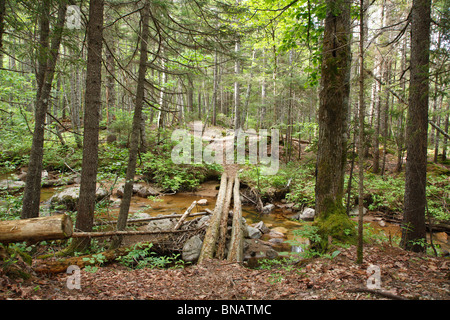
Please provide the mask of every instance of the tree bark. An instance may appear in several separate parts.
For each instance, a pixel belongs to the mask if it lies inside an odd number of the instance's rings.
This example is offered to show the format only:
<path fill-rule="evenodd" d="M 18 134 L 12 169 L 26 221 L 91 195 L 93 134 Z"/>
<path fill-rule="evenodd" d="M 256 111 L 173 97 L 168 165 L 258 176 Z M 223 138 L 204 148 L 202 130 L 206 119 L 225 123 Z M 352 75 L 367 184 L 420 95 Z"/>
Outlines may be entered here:
<path fill-rule="evenodd" d="M 360 264 L 363 262 L 363 214 L 364 206 L 363 208 L 364 190 L 364 141 L 365 137 L 364 132 L 365 102 L 364 82 L 365 78 L 364 65 L 365 61 L 364 57 L 365 51 L 364 52 L 365 40 L 365 27 L 366 5 L 364 0 L 360 0 L 360 27 L 359 34 L 360 38 L 359 45 L 359 121 L 358 144 L 358 161 L 359 171 L 358 206 L 359 213 L 358 216 L 358 236 L 357 259 L 357 263 Z"/>
<path fill-rule="evenodd" d="M 3 22 L 6 20 L 4 20 L 6 8 L 6 0 L 0 0 L 0 69 L 3 68 L 3 36 L 5 23 Z"/>
<path fill-rule="evenodd" d="M 82 148 L 82 142 L 81 138 L 79 134 L 80 130 L 80 119 L 81 101 L 80 96 L 81 98 L 81 86 L 80 71 L 77 66 L 73 66 L 72 77 L 70 78 L 71 90 L 71 113 L 72 129 L 74 132 L 74 137 L 78 148 Z M 75 52 L 73 51 L 70 53 L 75 54 Z"/>
<path fill-rule="evenodd" d="M 228 177 L 226 171 L 222 174 L 220 187 L 213 215 L 211 217 L 208 228 L 205 235 L 200 255 L 198 261 L 200 265 L 205 259 L 213 259 L 216 248 L 216 242 L 218 238 L 219 232 L 219 226 L 223 212 L 224 202 L 226 194 L 227 181 Z"/>
<path fill-rule="evenodd" d="M 69 216 L 65 214 L 52 216 L 32 218 L 27 219 L 15 220 L 0 221 L 0 242 L 5 243 L 29 241 L 37 241 L 50 240 L 65 239 L 71 237 L 73 231 L 72 222 Z"/>
<path fill-rule="evenodd" d="M 35 123 L 32 144 L 25 188 L 22 207 L 21 218 L 31 218 L 39 216 L 39 212 L 41 181 L 45 120 L 48 108 L 53 79 L 61 41 L 66 12 L 66 1 L 61 1 L 59 5 L 58 14 L 58 18 L 51 44 L 50 52 L 48 52 L 49 27 L 50 1 L 44 1 L 42 4 L 42 9 L 40 21 L 40 41 L 38 57 L 39 64 L 39 68 L 37 77 L 38 87 L 36 98 Z"/>
<path fill-rule="evenodd" d="M 216 255 L 218 259 L 224 259 L 225 255 L 225 250 L 227 237 L 228 225 L 228 220 L 231 200 L 233 192 L 234 179 L 229 178 L 227 185 L 225 201 L 220 222 L 219 231 L 219 242 L 217 246 L 217 250 Z"/>
<path fill-rule="evenodd" d="M 321 85 L 319 113 L 319 135 L 317 161 L 317 169 L 315 193 L 317 215 L 319 220 L 326 221 L 336 215 L 346 215 L 342 200 L 344 193 L 344 171 L 346 160 L 346 141 L 349 98 L 351 54 L 350 47 L 350 3 L 343 1 L 336 2 L 328 0 L 324 35 Z"/>
<path fill-rule="evenodd" d="M 402 245 L 405 249 L 415 251 L 423 251 L 426 247 L 417 242 L 426 240 L 425 222 L 426 188 L 427 144 L 428 110 L 429 82 L 429 58 L 430 36 L 430 14 L 431 0 L 413 0 L 411 27 L 410 91 L 407 125 L 406 144 L 407 152 L 404 211 L 402 234 Z"/>
<path fill-rule="evenodd" d="M 227 258 L 228 261 L 239 262 L 243 262 L 243 242 L 244 242 L 242 226 L 242 209 L 241 205 L 239 189 L 240 189 L 240 184 L 238 176 L 236 175 L 234 184 L 233 193 L 233 199 L 234 203 L 233 216 L 232 230 L 230 243 L 230 247 Z"/>
<path fill-rule="evenodd" d="M 188 208 L 181 217 L 179 221 L 177 223 L 173 229 L 174 230 L 176 230 L 180 228 L 184 221 L 190 214 L 194 207 L 196 206 L 197 202 L 198 201 L 194 201 Z"/>
<path fill-rule="evenodd" d="M 87 72 L 85 97 L 84 130 L 83 153 L 80 189 L 80 195 L 77 209 L 76 230 L 85 231 L 92 231 L 93 221 L 94 217 L 96 186 L 98 166 L 98 143 L 101 97 L 102 48 L 103 32 L 103 12 L 104 4 L 103 0 L 91 0 L 89 10 L 89 21 L 87 31 L 88 42 L 87 47 Z M 86 250 L 90 243 L 90 239 L 80 239 L 72 242 L 71 249 L 81 251 Z"/>
<path fill-rule="evenodd" d="M 444 162 L 447 158 L 447 144 L 449 137 L 448 133 L 449 129 L 449 118 L 450 104 L 448 103 L 447 102 L 446 115 L 443 117 L 445 117 L 444 126 L 444 132 L 443 151 L 442 159 Z"/>
<path fill-rule="evenodd" d="M 131 199 L 136 169 L 137 156 L 139 147 L 139 140 L 142 117 L 142 112 L 145 90 L 145 79 L 147 67 L 147 43 L 149 36 L 149 28 L 150 4 L 148 0 L 147 0 L 141 12 L 142 26 L 140 50 L 140 58 L 136 96 L 133 120 L 128 163 L 126 175 L 126 180 L 124 188 L 124 192 L 120 208 L 117 225 L 117 230 L 124 230 L 126 226 Z M 112 247 L 118 247 L 121 242 L 121 237 L 117 237 L 113 242 Z"/>
<path fill-rule="evenodd" d="M 218 82 L 218 55 L 217 50 L 215 50 L 214 61 L 213 83 L 213 91 L 212 106 L 213 110 L 212 123 L 213 126 L 216 126 L 217 110 L 217 102 Z"/>
<path fill-rule="evenodd" d="M 234 128 L 236 133 L 241 127 L 242 126 L 240 117 L 241 117 L 240 95 L 240 84 L 238 79 L 237 78 L 240 74 L 240 62 L 239 57 L 236 57 L 234 74 L 236 78 L 234 82 Z M 235 45 L 235 53 L 237 56 L 240 52 L 240 40 L 236 40 Z"/>

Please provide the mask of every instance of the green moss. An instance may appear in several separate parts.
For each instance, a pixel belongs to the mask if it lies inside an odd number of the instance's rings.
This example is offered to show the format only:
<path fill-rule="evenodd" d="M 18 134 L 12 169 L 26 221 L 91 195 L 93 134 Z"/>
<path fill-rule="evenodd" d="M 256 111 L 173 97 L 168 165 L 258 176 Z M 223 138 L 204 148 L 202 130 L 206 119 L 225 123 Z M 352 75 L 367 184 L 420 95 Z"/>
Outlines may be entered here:
<path fill-rule="evenodd" d="M 12 279 L 23 279 L 25 280 L 30 279 L 31 275 L 28 271 L 30 267 L 26 266 L 31 264 L 31 257 L 27 254 L 13 248 L 5 247 L 0 244 L 0 267 L 2 272 L 7 276 Z"/>
<path fill-rule="evenodd" d="M 431 162 L 428 162 L 427 165 L 427 173 L 431 175 L 438 176 L 444 175 L 449 176 L 450 174 L 450 170 L 444 167 Z"/>
<path fill-rule="evenodd" d="M 319 219 L 326 220 L 330 217 L 334 215 L 346 215 L 346 210 L 342 203 L 342 201 L 338 200 L 337 201 L 332 199 L 333 198 L 328 198 L 323 200 L 323 208 L 325 208 L 326 209 L 319 213 Z"/>
<path fill-rule="evenodd" d="M 347 215 L 343 214 L 335 214 L 330 216 L 326 219 L 317 219 L 316 224 L 319 228 L 319 233 L 323 235 L 328 239 L 328 236 L 330 236 L 334 239 L 346 243 L 354 241 L 355 234 L 354 225 Z"/>
<path fill-rule="evenodd" d="M 346 214 L 346 210 L 340 201 L 336 202 L 328 199 L 326 207 L 326 211 L 321 213 L 319 217 L 315 220 L 314 225 L 318 227 L 318 233 L 320 236 L 321 241 L 317 246 L 322 251 L 326 251 L 328 248 L 330 243 L 329 238 L 333 241 L 337 241 L 341 243 L 352 244 L 356 243 L 356 233 L 354 224 Z"/>

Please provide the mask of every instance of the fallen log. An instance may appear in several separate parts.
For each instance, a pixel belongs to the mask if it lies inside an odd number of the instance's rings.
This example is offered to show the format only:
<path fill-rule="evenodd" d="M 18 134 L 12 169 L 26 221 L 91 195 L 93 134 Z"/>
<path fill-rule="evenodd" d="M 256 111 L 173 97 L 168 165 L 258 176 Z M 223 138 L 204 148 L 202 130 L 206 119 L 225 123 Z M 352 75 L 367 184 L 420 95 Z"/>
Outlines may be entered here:
<path fill-rule="evenodd" d="M 33 242 L 48 240 L 54 240 L 70 238 L 73 233 L 73 226 L 72 221 L 69 216 L 65 214 L 51 216 L 41 217 L 27 219 L 15 220 L 0 221 L 0 242 L 5 243 L 28 241 Z"/>
<path fill-rule="evenodd" d="M 197 202 L 198 201 L 193 201 L 193 202 L 190 206 L 184 213 L 179 220 L 173 229 L 173 230 L 177 230 L 183 223 L 186 218 L 187 218 L 194 207 L 196 206 Z"/>
<path fill-rule="evenodd" d="M 402 296 L 397 295 L 390 292 L 384 291 L 379 289 L 359 288 L 355 288 L 346 290 L 347 292 L 362 293 L 368 293 L 380 295 L 380 296 L 388 298 L 395 300 L 409 300 L 409 299 Z"/>
<path fill-rule="evenodd" d="M 178 218 L 182 217 L 182 214 L 172 214 L 168 215 L 158 216 L 154 217 L 144 218 L 129 219 L 127 220 L 127 224 L 138 223 L 148 222 L 150 221 L 167 219 Z M 117 224 L 117 220 L 110 220 L 106 221 L 98 221 L 94 222 L 94 226 L 108 225 L 113 224 Z M 195 217 L 205 215 L 212 214 L 212 211 L 206 208 L 205 211 L 197 212 L 198 213 L 193 213 L 188 216 L 192 217 Z"/>
<path fill-rule="evenodd" d="M 124 230 L 120 231 L 118 230 L 114 231 L 94 232 L 75 232 L 72 234 L 72 238 L 82 238 L 89 237 L 87 238 L 102 237 L 107 237 L 120 235 L 121 236 L 147 235 L 151 235 L 170 234 L 175 233 L 192 232 L 197 231 L 202 228 L 195 229 L 177 230 L 155 231 L 138 231 L 132 230 L 128 231 Z"/>
<path fill-rule="evenodd" d="M 240 185 L 238 176 L 235 177 L 233 200 L 234 200 L 234 203 L 232 230 L 230 244 L 230 248 L 228 254 L 227 260 L 234 262 L 243 262 L 243 243 L 242 216 L 242 210 L 239 191 Z"/>
<path fill-rule="evenodd" d="M 219 231 L 219 242 L 217 248 L 216 257 L 219 259 L 224 259 L 225 255 L 225 250 L 227 237 L 228 225 L 228 220 L 230 205 L 232 196 L 234 181 L 235 180 L 230 177 L 228 181 L 224 206 L 222 211 L 222 215 L 220 220 Z"/>
<path fill-rule="evenodd" d="M 227 178 L 227 173 L 225 172 L 222 174 L 220 187 L 216 203 L 211 219 L 204 238 L 202 248 L 198 260 L 199 265 L 206 259 L 212 259 L 214 255 L 216 247 L 216 242 L 218 238 L 219 230 L 219 225 L 223 211 L 224 202 L 226 194 Z"/>
<path fill-rule="evenodd" d="M 83 256 L 64 258 L 56 260 L 43 260 L 37 259 L 34 263 L 33 270 L 37 273 L 59 273 L 66 272 L 69 266 L 75 265 L 81 268 L 90 265 L 94 265 L 97 263 L 96 259 L 90 259 L 94 255 L 83 255 Z M 109 250 L 98 253 L 97 256 L 101 255 L 103 263 L 111 262 L 120 256 L 127 254 L 127 248 L 120 248 L 113 250 Z"/>

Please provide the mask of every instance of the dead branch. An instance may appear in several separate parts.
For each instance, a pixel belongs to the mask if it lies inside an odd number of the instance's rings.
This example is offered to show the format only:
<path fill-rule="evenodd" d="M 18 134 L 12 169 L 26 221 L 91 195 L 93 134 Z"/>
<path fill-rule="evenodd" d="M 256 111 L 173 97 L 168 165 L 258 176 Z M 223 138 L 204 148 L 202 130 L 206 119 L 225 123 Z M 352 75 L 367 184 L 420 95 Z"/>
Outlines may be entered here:
<path fill-rule="evenodd" d="M 406 298 L 389 292 L 378 289 L 360 288 L 352 288 L 354 289 L 349 289 L 346 291 L 351 292 L 365 292 L 375 294 L 388 298 L 395 300 L 410 300 Z"/>
<path fill-rule="evenodd" d="M 190 206 L 184 213 L 179 220 L 173 229 L 173 230 L 177 230 L 182 224 L 186 218 L 187 218 L 194 207 L 196 206 L 197 202 L 198 201 L 193 201 L 193 202 Z"/>

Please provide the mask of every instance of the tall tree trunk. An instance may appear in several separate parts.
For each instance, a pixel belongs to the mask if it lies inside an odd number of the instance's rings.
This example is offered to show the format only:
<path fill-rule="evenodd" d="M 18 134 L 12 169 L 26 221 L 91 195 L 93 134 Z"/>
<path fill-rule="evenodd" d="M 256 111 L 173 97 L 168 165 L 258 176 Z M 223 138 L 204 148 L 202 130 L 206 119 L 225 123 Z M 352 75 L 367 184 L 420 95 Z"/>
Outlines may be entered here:
<path fill-rule="evenodd" d="M 236 57 L 235 64 L 235 68 L 234 72 L 236 79 L 235 78 L 234 85 L 234 128 L 236 133 L 241 127 L 241 121 L 240 117 L 241 113 L 240 100 L 240 86 L 239 79 L 236 78 L 241 74 L 240 73 L 240 62 L 239 57 Z M 237 56 L 240 52 L 240 40 L 236 40 L 235 45 L 235 53 Z"/>
<path fill-rule="evenodd" d="M 213 82 L 213 91 L 212 104 L 213 112 L 212 121 L 212 125 L 215 126 L 216 125 L 217 111 L 217 102 L 218 82 L 218 54 L 216 49 L 214 57 L 214 63 Z"/>
<path fill-rule="evenodd" d="M 397 163 L 396 167 L 395 172 L 399 173 L 402 169 L 404 150 L 405 135 L 404 114 L 404 109 L 402 106 L 399 118 L 397 138 L 397 153 L 398 151 L 397 159 Z M 406 43 L 407 41 L 405 37 L 402 45 L 401 70 L 406 70 Z M 401 86 L 402 91 L 406 93 L 405 86 L 405 81 L 402 81 Z"/>
<path fill-rule="evenodd" d="M 161 110 L 158 111 L 157 123 L 158 127 L 158 143 L 160 140 L 160 132 L 161 130 L 164 126 L 164 122 L 165 112 L 162 110 L 166 108 L 165 97 L 165 85 L 167 81 L 167 73 L 163 71 L 161 77 L 161 85 L 160 83 L 161 88 L 159 100 L 159 106 Z M 160 60 L 162 64 L 161 69 L 165 71 L 165 60 L 164 58 Z M 162 57 L 164 57 L 164 52 L 162 49 L 161 52 Z"/>
<path fill-rule="evenodd" d="M 79 134 L 81 125 L 80 122 L 81 100 L 81 86 L 80 71 L 78 70 L 78 66 L 73 66 L 72 77 L 70 78 L 71 90 L 71 113 L 72 129 L 74 133 L 75 142 L 78 148 L 82 148 L 82 143 L 81 138 Z M 76 54 L 73 51 L 72 54 Z"/>
<path fill-rule="evenodd" d="M 256 50 L 254 49 L 252 53 L 252 58 L 251 62 L 249 80 L 248 78 L 246 93 L 245 98 L 244 105 L 242 109 L 241 122 L 241 127 L 245 127 L 244 126 L 248 112 L 248 108 L 250 99 L 252 83 L 253 79 L 254 59 L 255 61 Z"/>
<path fill-rule="evenodd" d="M 87 30 L 87 69 L 84 118 L 84 132 L 83 151 L 82 168 L 80 188 L 80 194 L 77 209 L 77 215 L 75 228 L 78 230 L 88 232 L 92 231 L 96 196 L 96 186 L 98 166 L 98 154 L 99 128 L 101 97 L 102 48 L 103 34 L 103 18 L 104 0 L 91 0 L 89 8 L 89 20 Z M 90 245 L 90 238 L 76 238 L 72 243 L 72 248 L 82 252 Z"/>
<path fill-rule="evenodd" d="M 402 234 L 402 245 L 405 249 L 415 251 L 422 251 L 426 248 L 417 241 L 426 241 L 425 223 L 426 189 L 427 145 L 428 111 L 429 79 L 430 20 L 431 0 L 413 0 L 411 16 L 411 42 L 409 106 L 408 110 L 406 144 L 407 152 L 405 191 L 405 203 Z"/>
<path fill-rule="evenodd" d="M 106 68 L 107 70 L 105 78 L 106 78 L 105 94 L 106 102 L 106 121 L 108 128 L 111 123 L 113 116 L 113 108 L 116 104 L 115 79 L 116 74 L 115 70 L 116 70 L 114 55 L 115 54 L 116 42 L 113 35 L 109 33 L 108 38 L 108 44 L 105 51 Z M 111 21 L 111 16 L 106 19 Z"/>
<path fill-rule="evenodd" d="M 344 175 L 346 160 L 346 142 L 350 84 L 351 51 L 350 46 L 351 35 L 350 30 L 350 2 L 327 0 L 327 10 L 324 35 L 321 85 L 319 113 L 319 132 L 315 197 L 317 218 L 316 222 L 324 235 L 332 235 L 339 238 L 343 236 L 343 230 L 351 225 L 346 214 L 342 201 L 344 194 Z"/>
<path fill-rule="evenodd" d="M 293 59 L 293 52 L 291 49 L 289 52 L 289 93 L 288 102 L 287 119 L 287 123 L 286 138 L 287 146 L 286 151 L 287 155 L 287 161 L 289 162 L 291 158 L 292 154 L 293 145 L 292 144 L 293 122 L 292 116 L 293 100 L 293 65 L 292 67 Z M 299 149 L 300 147 L 300 140 L 299 142 Z"/>
<path fill-rule="evenodd" d="M 375 94 L 376 98 L 374 102 L 374 118 L 375 118 L 374 122 L 375 130 L 373 138 L 373 167 L 372 169 L 373 173 L 379 173 L 379 161 L 380 157 L 379 142 L 380 129 L 381 119 L 381 100 L 380 96 L 381 88 L 381 84 L 377 83 L 375 90 Z M 379 68 L 382 69 L 382 67 Z"/>
<path fill-rule="evenodd" d="M 189 74 L 187 77 L 188 78 L 187 95 L 187 108 L 192 115 L 194 112 L 194 103 L 193 105 L 194 97 L 194 91 L 193 84 L 192 75 Z"/>
<path fill-rule="evenodd" d="M 360 38 L 359 45 L 359 113 L 358 124 L 359 128 L 358 141 L 358 158 L 359 174 L 358 207 L 359 211 L 358 218 L 358 236 L 357 259 L 357 263 L 360 264 L 363 262 L 363 217 L 364 181 L 364 141 L 365 137 L 364 132 L 365 102 L 364 82 L 365 78 L 365 65 L 364 55 L 365 53 L 364 49 L 365 43 L 365 19 L 367 7 L 364 0 L 360 0 L 360 27 L 359 34 Z"/>
<path fill-rule="evenodd" d="M 45 119 L 48 108 L 53 79 L 61 41 L 66 12 L 66 1 L 59 2 L 58 19 L 52 39 L 50 50 L 48 53 L 49 25 L 49 20 L 51 1 L 47 0 L 42 2 L 40 22 L 40 43 L 38 55 L 39 67 L 37 78 L 38 88 L 36 98 L 35 123 L 31 151 L 23 200 L 21 218 L 31 218 L 39 216 L 39 210 L 43 151 L 44 137 Z"/>
<path fill-rule="evenodd" d="M 445 132 L 448 133 L 449 131 L 449 119 L 450 103 L 447 103 L 447 107 L 445 116 L 444 127 Z M 445 161 L 447 158 L 447 146 L 448 140 L 447 136 L 444 135 L 443 146 L 443 150 L 442 161 Z"/>
<path fill-rule="evenodd" d="M 147 67 L 147 41 L 149 37 L 149 11 L 150 5 L 149 0 L 147 0 L 141 12 L 142 26 L 140 49 L 140 56 L 137 87 L 131 137 L 128 163 L 126 175 L 126 180 L 124 188 L 124 192 L 120 208 L 117 224 L 117 230 L 124 230 L 126 226 L 127 220 L 132 194 L 134 181 L 135 177 L 137 157 L 139 145 L 139 140 L 145 89 L 145 78 Z M 113 242 L 112 246 L 117 248 L 120 244 L 122 239 L 119 235 Z"/>
<path fill-rule="evenodd" d="M 265 71 L 263 71 L 261 89 L 261 105 L 260 109 L 259 128 L 264 128 L 264 125 L 265 121 L 264 121 L 266 114 L 266 95 L 267 87 Z M 263 64 L 263 68 L 265 67 L 266 63 L 265 51 L 264 48 L 262 54 Z"/>
<path fill-rule="evenodd" d="M 5 20 L 4 20 L 6 8 L 6 0 L 0 0 L 0 69 L 3 68 L 3 36 L 4 32 Z"/>
<path fill-rule="evenodd" d="M 381 129 L 382 127 L 383 147 L 383 156 L 381 170 L 381 176 L 385 175 L 384 174 L 387 154 L 387 144 L 388 136 L 389 122 L 388 124 L 389 116 L 389 109 L 390 93 L 388 88 L 390 84 L 391 63 L 390 61 L 386 61 L 385 71 L 384 75 L 386 86 L 384 93 L 384 107 L 382 113 L 382 124 Z"/>

